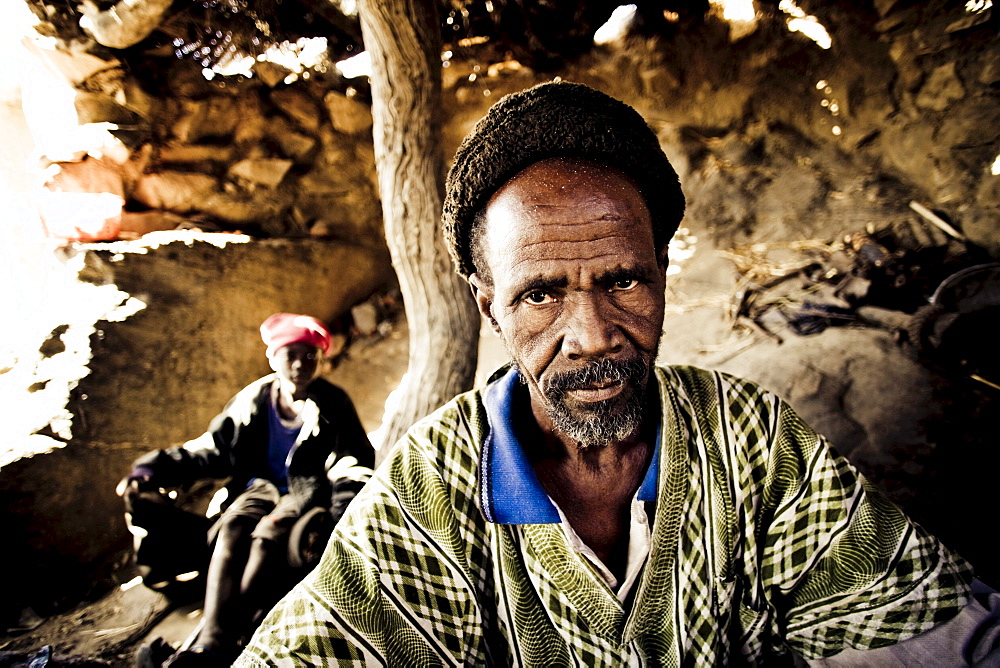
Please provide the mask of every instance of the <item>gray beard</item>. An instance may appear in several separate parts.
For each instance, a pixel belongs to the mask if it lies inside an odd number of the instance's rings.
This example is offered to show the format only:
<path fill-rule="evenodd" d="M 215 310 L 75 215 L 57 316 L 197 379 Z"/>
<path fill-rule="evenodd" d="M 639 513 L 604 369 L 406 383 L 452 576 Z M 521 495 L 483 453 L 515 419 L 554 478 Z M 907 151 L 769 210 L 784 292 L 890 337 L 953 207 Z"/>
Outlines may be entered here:
<path fill-rule="evenodd" d="M 556 430 L 577 443 L 580 449 L 600 448 L 636 435 L 641 427 L 645 410 L 645 391 L 649 380 L 650 366 L 641 359 L 629 360 L 624 362 L 605 359 L 574 371 L 561 373 L 551 378 L 543 392 L 547 401 L 546 411 Z M 583 388 L 594 382 L 609 382 L 620 381 L 626 384 L 623 392 L 616 397 L 604 401 L 582 405 L 572 401 L 567 395 L 567 391 Z M 523 383 L 525 375 L 519 374 Z"/>

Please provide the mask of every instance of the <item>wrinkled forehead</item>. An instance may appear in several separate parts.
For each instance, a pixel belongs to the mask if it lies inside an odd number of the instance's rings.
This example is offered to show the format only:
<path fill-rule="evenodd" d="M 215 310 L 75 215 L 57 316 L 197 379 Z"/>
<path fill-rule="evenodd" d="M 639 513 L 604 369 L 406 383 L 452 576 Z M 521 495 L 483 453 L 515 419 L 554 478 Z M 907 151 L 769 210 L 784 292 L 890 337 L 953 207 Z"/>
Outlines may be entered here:
<path fill-rule="evenodd" d="M 561 244 L 589 244 L 595 246 L 595 252 L 603 248 L 614 250 L 614 239 L 623 235 L 653 241 L 652 223 L 646 202 L 633 180 L 619 170 L 585 160 L 557 158 L 535 163 L 515 175 L 495 192 L 485 207 L 482 232 L 488 250 L 501 253 L 514 252 L 548 242 L 557 247 Z"/>

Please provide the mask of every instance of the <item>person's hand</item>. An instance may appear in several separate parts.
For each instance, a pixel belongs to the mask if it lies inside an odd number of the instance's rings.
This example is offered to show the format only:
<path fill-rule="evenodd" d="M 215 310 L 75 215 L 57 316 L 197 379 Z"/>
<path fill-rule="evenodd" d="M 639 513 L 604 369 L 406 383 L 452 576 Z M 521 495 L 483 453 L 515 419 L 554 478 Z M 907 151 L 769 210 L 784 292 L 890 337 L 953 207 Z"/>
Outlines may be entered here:
<path fill-rule="evenodd" d="M 127 500 L 132 498 L 141 492 L 156 488 L 152 482 L 152 473 L 149 469 L 142 467 L 136 467 L 124 478 L 119 482 L 116 488 L 117 495 Z"/>

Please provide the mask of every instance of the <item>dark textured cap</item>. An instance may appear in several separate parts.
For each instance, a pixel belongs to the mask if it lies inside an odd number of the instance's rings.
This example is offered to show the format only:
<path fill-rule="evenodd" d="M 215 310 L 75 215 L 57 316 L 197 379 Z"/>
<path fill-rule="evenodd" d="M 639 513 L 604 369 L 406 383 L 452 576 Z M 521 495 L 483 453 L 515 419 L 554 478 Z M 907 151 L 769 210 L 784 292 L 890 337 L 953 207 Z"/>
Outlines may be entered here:
<path fill-rule="evenodd" d="M 676 173 L 663 152 L 655 134 L 633 108 L 603 93 L 581 84 L 553 81 L 502 97 L 476 125 L 458 150 L 446 181 L 446 195 L 442 215 L 443 231 L 458 272 L 467 278 L 475 270 L 469 246 L 474 217 L 496 191 L 523 169 L 542 160 L 559 157 L 579 158 L 614 167 L 628 175 L 638 186 L 651 213 L 657 247 L 668 243 L 683 217 L 684 199 Z"/>

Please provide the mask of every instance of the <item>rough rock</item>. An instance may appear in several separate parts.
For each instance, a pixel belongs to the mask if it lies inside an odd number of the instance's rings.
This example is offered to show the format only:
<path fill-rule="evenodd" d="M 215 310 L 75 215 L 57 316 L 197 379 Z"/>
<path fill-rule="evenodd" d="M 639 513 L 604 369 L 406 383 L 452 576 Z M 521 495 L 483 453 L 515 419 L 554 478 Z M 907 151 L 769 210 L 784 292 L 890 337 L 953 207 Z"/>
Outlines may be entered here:
<path fill-rule="evenodd" d="M 268 123 L 263 111 L 263 102 L 255 95 L 242 95 L 237 102 L 237 112 L 239 117 L 233 132 L 233 143 L 242 146 L 249 146 L 257 144 L 266 137 Z"/>
<path fill-rule="evenodd" d="M 304 161 L 316 146 L 316 140 L 312 137 L 296 130 L 290 121 L 280 116 L 268 119 L 264 132 L 268 138 L 280 147 L 283 154 L 298 161 Z"/>
<path fill-rule="evenodd" d="M 131 78 L 129 78 L 124 81 L 120 90 L 117 96 L 118 101 L 126 108 L 138 114 L 142 117 L 147 120 L 153 119 L 160 109 L 159 101 L 147 93 L 138 82 Z"/>
<path fill-rule="evenodd" d="M 196 143 L 207 138 L 231 137 L 240 116 L 236 110 L 234 101 L 228 97 L 217 96 L 202 100 L 184 100 L 182 104 L 182 114 L 172 127 L 172 134 L 175 139 L 182 142 Z"/>
<path fill-rule="evenodd" d="M 271 223 L 292 206 L 293 193 L 284 190 L 262 189 L 250 191 L 236 188 L 231 191 L 215 192 L 201 200 L 198 210 L 214 219 L 234 225 L 245 225 L 249 224 L 262 225 Z M 280 229 L 270 229 L 269 235 L 281 235 L 289 232 L 287 228 L 281 225 Z"/>
<path fill-rule="evenodd" d="M 924 75 L 917 61 L 913 40 L 907 35 L 894 40 L 891 44 L 889 50 L 889 56 L 895 63 L 897 67 L 897 75 L 904 88 L 908 90 L 919 85 Z"/>
<path fill-rule="evenodd" d="M 130 126 L 139 123 L 142 119 L 135 113 L 108 96 L 98 93 L 77 92 L 74 99 L 74 104 L 79 124 L 108 122 L 117 125 Z"/>
<path fill-rule="evenodd" d="M 126 211 L 122 214 L 120 226 L 120 236 L 124 239 L 135 238 L 153 232 L 171 230 L 175 229 L 187 221 L 184 217 L 165 211 L 132 212 Z"/>
<path fill-rule="evenodd" d="M 912 176 L 922 186 L 929 187 L 929 176 L 934 168 L 934 162 L 927 148 L 933 146 L 934 126 L 925 123 L 917 122 L 908 124 L 894 123 L 885 128 L 885 140 L 884 144 L 886 156 L 899 172 Z"/>
<path fill-rule="evenodd" d="M 378 320 L 376 307 L 369 301 L 356 305 L 351 308 L 351 314 L 354 325 L 360 335 L 364 336 L 368 336 L 372 334 L 377 330 Z"/>
<path fill-rule="evenodd" d="M 292 71 L 271 61 L 258 62 L 254 67 L 254 72 L 269 88 L 273 88 L 284 81 L 284 80 Z"/>
<path fill-rule="evenodd" d="M 882 19 L 875 23 L 874 28 L 878 33 L 889 33 L 898 28 L 904 23 L 904 18 L 897 14 Z"/>
<path fill-rule="evenodd" d="M 142 176 L 136 184 L 132 195 L 139 202 L 152 209 L 165 209 L 181 213 L 201 209 L 204 201 L 213 193 L 217 191 L 218 185 L 216 178 L 205 174 L 175 171 L 164 171 Z"/>
<path fill-rule="evenodd" d="M 223 147 L 212 145 L 183 144 L 179 145 L 165 145 L 157 152 L 157 159 L 162 163 L 194 163 L 205 162 L 212 163 L 219 162 L 228 163 L 233 157 L 233 148 L 227 146 Z"/>
<path fill-rule="evenodd" d="M 916 106 L 936 111 L 944 111 L 953 103 L 963 98 L 966 93 L 965 89 L 956 73 L 956 66 L 955 62 L 949 62 L 934 69 L 917 95 L 915 100 Z"/>
<path fill-rule="evenodd" d="M 884 17 L 892 11 L 898 5 L 900 0 L 874 0 L 873 4 L 880 17 Z"/>
<path fill-rule="evenodd" d="M 271 102 L 287 116 L 308 131 L 316 131 L 320 125 L 320 111 L 315 101 L 306 93 L 294 88 L 286 88 L 272 91 L 270 97 Z"/>
<path fill-rule="evenodd" d="M 154 153 L 154 148 L 152 144 L 147 143 L 132 151 L 124 154 L 121 159 L 115 159 L 121 167 L 121 172 L 126 191 L 130 197 L 136 183 L 144 175 L 152 160 Z M 105 152 L 104 157 L 110 158 L 115 154 L 111 152 Z"/>
<path fill-rule="evenodd" d="M 954 105 L 943 120 L 935 138 L 941 145 L 959 148 L 974 146 L 990 146 L 1000 139 L 1000 99 L 993 96 L 967 97 Z"/>
<path fill-rule="evenodd" d="M 827 191 L 818 175 L 812 170 L 803 169 L 787 174 L 784 178 L 770 182 L 762 188 L 755 206 L 758 222 L 763 225 L 785 224 L 790 226 L 797 224 L 806 224 L 810 216 L 815 210 L 818 200 Z M 796 193 L 796 197 L 791 199 L 785 195 L 790 191 Z"/>
<path fill-rule="evenodd" d="M 324 98 L 324 103 L 334 127 L 337 131 L 349 134 L 357 134 L 366 132 L 372 127 L 373 121 L 370 107 L 352 98 L 335 91 L 329 91 Z"/>
<path fill-rule="evenodd" d="M 983 60 L 983 64 L 981 69 L 977 78 L 978 82 L 984 85 L 991 86 L 1000 81 L 1000 48 L 995 48 L 987 52 L 986 56 Z"/>
<path fill-rule="evenodd" d="M 110 193 L 124 197 L 124 186 L 120 167 L 111 161 L 101 158 L 88 157 L 83 160 L 76 162 L 57 163 L 59 171 L 46 180 L 43 187 L 49 191 L 58 192 L 97 193 Z"/>
<path fill-rule="evenodd" d="M 981 25 L 989 21 L 991 17 L 991 9 L 967 14 L 961 18 L 947 25 L 945 32 L 950 34 L 970 29 Z"/>
<path fill-rule="evenodd" d="M 293 164 L 292 160 L 275 159 L 245 159 L 236 163 L 229 168 L 228 176 L 242 179 L 256 185 L 273 188 L 279 185 Z"/>
<path fill-rule="evenodd" d="M 105 59 L 85 52 L 82 44 L 77 43 L 66 49 L 54 49 L 44 48 L 33 40 L 23 40 L 22 44 L 29 53 L 43 63 L 51 70 L 58 73 L 68 82 L 74 85 L 81 83 L 99 72 L 120 68 L 123 64 L 115 58 Z"/>
<path fill-rule="evenodd" d="M 970 242 L 982 248 L 993 257 L 1000 257 L 1000 241 L 997 234 L 997 221 L 1000 216 L 1000 205 L 992 208 L 984 208 L 967 212 L 961 220 L 962 231 Z M 997 196 L 994 191 L 993 196 Z"/>

